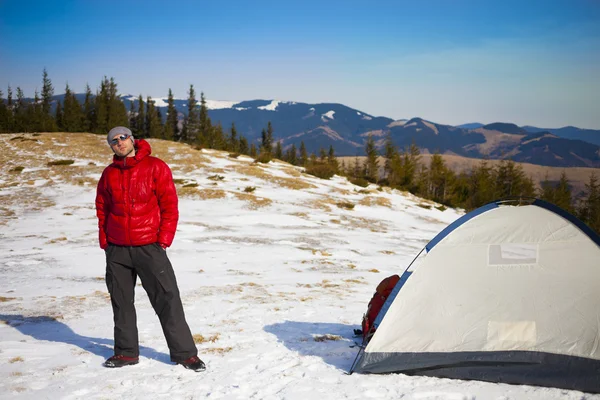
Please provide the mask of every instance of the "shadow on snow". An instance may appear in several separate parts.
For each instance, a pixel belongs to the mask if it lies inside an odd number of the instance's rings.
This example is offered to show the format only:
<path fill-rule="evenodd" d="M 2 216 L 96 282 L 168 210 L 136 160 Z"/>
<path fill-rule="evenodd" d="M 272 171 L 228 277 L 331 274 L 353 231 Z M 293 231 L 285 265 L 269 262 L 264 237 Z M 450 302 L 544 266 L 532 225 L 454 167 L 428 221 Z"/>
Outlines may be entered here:
<path fill-rule="evenodd" d="M 51 317 L 45 316 L 34 316 L 10 315 L 0 314 L 0 321 L 4 321 L 10 326 L 18 330 L 23 334 L 30 336 L 36 340 L 40 340 L 67 344 L 76 346 L 86 351 L 105 358 L 112 356 L 114 343 L 113 339 L 99 338 L 79 335 L 75 332 L 67 325 Z M 169 355 L 157 351 L 148 347 L 140 346 L 140 355 L 152 359 L 168 364 L 171 364 Z"/>
<path fill-rule="evenodd" d="M 302 322 L 294 321 L 286 321 L 265 326 L 263 330 L 274 335 L 289 349 L 298 353 L 303 356 L 313 356 L 322 358 L 324 362 L 346 372 L 349 370 L 358 352 L 359 347 L 354 345 L 361 342 L 362 337 L 355 338 L 353 335 L 354 329 L 360 329 L 360 325 L 348 325 L 336 323 Z"/>

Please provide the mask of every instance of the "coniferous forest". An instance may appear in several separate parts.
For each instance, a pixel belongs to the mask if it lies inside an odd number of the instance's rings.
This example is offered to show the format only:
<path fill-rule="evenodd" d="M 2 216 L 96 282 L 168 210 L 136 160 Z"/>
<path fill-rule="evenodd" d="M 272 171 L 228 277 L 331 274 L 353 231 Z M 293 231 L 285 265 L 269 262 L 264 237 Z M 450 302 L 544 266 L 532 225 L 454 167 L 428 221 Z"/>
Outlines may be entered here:
<path fill-rule="evenodd" d="M 64 100 L 51 107 L 54 88 L 46 70 L 43 70 L 41 94 L 36 91 L 33 101 L 26 101 L 22 89 L 16 86 L 15 92 L 9 85 L 6 95 L 0 89 L 0 133 L 35 132 L 88 132 L 105 135 L 113 126 L 129 126 L 136 138 L 156 138 L 188 143 L 198 149 L 208 148 L 251 156 L 258 162 L 266 163 L 274 158 L 304 167 L 307 173 L 327 180 L 335 174 L 346 176 L 355 184 L 365 187 L 370 183 L 406 191 L 449 207 L 458 207 L 471 210 L 497 199 L 515 196 L 537 197 L 552 203 L 574 214 L 595 231 L 600 233 L 600 182 L 595 174 L 591 175 L 583 193 L 574 193 L 564 172 L 558 182 L 543 181 L 540 189 L 536 188 L 532 178 L 526 175 L 520 165 L 510 160 L 504 160 L 493 168 L 485 159 L 469 171 L 457 174 L 447 167 L 440 153 L 433 155 L 428 166 L 422 163 L 419 149 L 415 144 L 403 149 L 396 148 L 388 134 L 383 152 L 378 151 L 373 138 L 369 136 L 365 145 L 366 157 L 347 164 L 339 162 L 331 145 L 328 149 L 321 148 L 318 154 L 308 154 L 303 141 L 298 149 L 294 144 L 283 149 L 281 141 L 276 139 L 275 128 L 270 123 L 262 130 L 260 142 L 252 143 L 234 125 L 224 128 L 219 124 L 212 124 L 203 92 L 198 100 L 194 86 L 190 85 L 187 95 L 188 114 L 180 119 L 175 109 L 173 94 L 169 88 L 167 114 L 163 117 L 152 98 L 139 96 L 128 111 L 118 94 L 117 85 L 113 78 L 104 77 L 94 92 L 87 84 L 83 103 L 79 102 L 68 83 L 64 90 Z"/>

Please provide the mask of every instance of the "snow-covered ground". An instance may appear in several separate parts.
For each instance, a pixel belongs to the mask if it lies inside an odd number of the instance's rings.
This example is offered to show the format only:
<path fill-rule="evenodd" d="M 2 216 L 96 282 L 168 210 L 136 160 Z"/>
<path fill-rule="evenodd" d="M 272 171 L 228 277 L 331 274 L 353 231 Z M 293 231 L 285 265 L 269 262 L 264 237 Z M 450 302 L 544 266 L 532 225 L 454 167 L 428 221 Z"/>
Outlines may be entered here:
<path fill-rule="evenodd" d="M 0 254 L 0 399 L 96 399 L 107 398 L 154 399 L 305 399 L 310 396 L 327 399 L 600 399 L 599 395 L 549 388 L 408 376 L 400 374 L 376 375 L 346 374 L 358 351 L 353 336 L 377 283 L 386 276 L 401 272 L 434 235 L 461 215 L 461 211 L 436 209 L 436 205 L 397 191 L 356 187 L 338 176 L 326 181 L 300 173 L 301 169 L 277 161 L 258 166 L 247 157 L 230 158 L 227 153 L 207 150 L 197 151 L 181 144 L 150 140 L 154 152 L 171 164 L 180 194 L 180 221 L 174 244 L 168 251 L 176 272 L 190 329 L 197 339 L 200 357 L 207 363 L 207 371 L 198 374 L 171 363 L 160 325 L 140 284 L 136 291 L 141 354 L 140 364 L 120 369 L 105 369 L 101 363 L 112 354 L 112 313 L 104 282 L 105 254 L 98 246 L 94 204 L 95 184 L 111 152 L 103 137 L 85 134 L 46 134 L 15 139 L 16 135 L 0 136 Z M 71 166 L 47 166 L 48 160 L 75 159 Z M 8 172 L 21 165 L 23 172 Z"/>

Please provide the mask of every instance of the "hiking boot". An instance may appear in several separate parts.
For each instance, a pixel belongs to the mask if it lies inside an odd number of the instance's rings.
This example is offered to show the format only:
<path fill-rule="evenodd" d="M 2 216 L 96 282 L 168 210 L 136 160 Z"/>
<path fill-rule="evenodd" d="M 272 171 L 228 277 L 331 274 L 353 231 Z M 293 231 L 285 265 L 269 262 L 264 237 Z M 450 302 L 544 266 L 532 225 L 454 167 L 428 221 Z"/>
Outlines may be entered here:
<path fill-rule="evenodd" d="M 114 355 L 106 360 L 103 365 L 109 368 L 117 368 L 125 366 L 138 364 L 139 360 L 139 357 L 130 357 L 122 355 Z"/>
<path fill-rule="evenodd" d="M 196 372 L 200 372 L 205 370 L 206 368 L 205 364 L 204 363 L 200 358 L 196 356 L 193 356 L 183 361 L 178 362 L 178 364 L 180 364 L 186 368 L 186 369 L 190 369 Z"/>

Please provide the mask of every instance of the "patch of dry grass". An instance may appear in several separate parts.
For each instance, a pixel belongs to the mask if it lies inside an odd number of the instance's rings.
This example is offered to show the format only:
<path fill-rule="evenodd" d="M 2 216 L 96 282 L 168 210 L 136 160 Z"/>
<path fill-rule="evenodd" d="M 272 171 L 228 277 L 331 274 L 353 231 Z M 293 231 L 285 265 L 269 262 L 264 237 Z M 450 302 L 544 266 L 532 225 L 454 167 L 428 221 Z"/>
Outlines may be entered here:
<path fill-rule="evenodd" d="M 331 212 L 332 210 L 332 206 L 336 204 L 336 203 L 333 199 L 324 196 L 318 199 L 312 200 L 307 202 L 305 205 L 309 207 L 327 212 Z"/>
<path fill-rule="evenodd" d="M 233 347 L 229 346 L 227 347 L 222 347 L 214 348 L 202 349 L 201 351 L 202 353 L 206 353 L 213 354 L 222 355 L 229 352 L 233 350 Z"/>
<path fill-rule="evenodd" d="M 346 279 L 343 281 L 349 284 L 367 284 L 367 282 L 362 279 L 358 279 L 350 278 L 351 279 Z"/>
<path fill-rule="evenodd" d="M 382 197 L 368 196 L 359 201 L 360 206 L 361 205 L 368 206 L 379 206 L 383 207 L 392 208 L 392 205 L 390 200 L 386 198 Z"/>
<path fill-rule="evenodd" d="M 300 174 L 291 173 L 295 177 L 281 177 L 270 174 L 268 167 L 263 167 L 258 164 L 241 164 L 234 167 L 234 171 L 244 175 L 255 177 L 285 188 L 297 190 L 316 188 L 316 186 L 307 182 L 300 178 Z M 287 168 L 285 172 L 289 172 Z M 289 170 L 296 171 L 291 169 Z"/>
<path fill-rule="evenodd" d="M 344 215 L 343 220 L 349 222 L 345 226 L 349 228 L 356 229 L 367 229 L 372 232 L 383 233 L 387 232 L 387 227 L 384 222 L 380 220 L 375 220 L 361 217 L 345 216 Z"/>
<path fill-rule="evenodd" d="M 66 242 L 68 240 L 67 238 L 63 236 L 64 237 L 60 237 L 53 239 L 52 239 L 46 242 L 45 244 L 54 244 L 62 242 Z"/>
<path fill-rule="evenodd" d="M 332 256 L 332 254 L 327 252 L 328 251 L 322 250 L 311 249 L 313 255 L 317 255 L 318 254 L 322 256 L 327 257 Z"/>
<path fill-rule="evenodd" d="M 316 342 L 335 341 L 338 341 L 343 339 L 342 337 L 338 335 L 326 334 L 324 335 L 317 335 L 313 337 L 313 340 Z"/>
<path fill-rule="evenodd" d="M 8 297 L 0 296 L 0 302 L 6 302 L 10 301 L 15 300 L 18 298 L 12 297 Z"/>
<path fill-rule="evenodd" d="M 214 189 L 210 188 L 204 189 L 199 189 L 195 187 L 183 187 L 178 189 L 178 196 L 202 200 L 217 199 L 225 198 L 227 194 L 224 190 L 220 189 Z"/>
<path fill-rule="evenodd" d="M 353 210 L 355 206 L 353 203 L 345 201 L 341 201 L 334 204 L 340 208 L 349 210 Z"/>
<path fill-rule="evenodd" d="M 233 192 L 234 196 L 238 199 L 243 201 L 247 203 L 246 208 L 254 210 L 257 209 L 269 206 L 272 204 L 272 200 L 267 198 L 261 197 L 260 198 L 252 194 L 247 193 L 243 193 Z"/>
<path fill-rule="evenodd" d="M 14 357 L 10 359 L 9 358 L 9 363 L 24 362 L 24 359 L 20 356 L 16 356 L 18 357 Z"/>
<path fill-rule="evenodd" d="M 207 343 L 207 342 L 214 343 L 219 340 L 220 336 L 220 333 L 217 333 L 205 338 L 202 334 L 195 334 L 192 336 L 196 344 Z"/>

